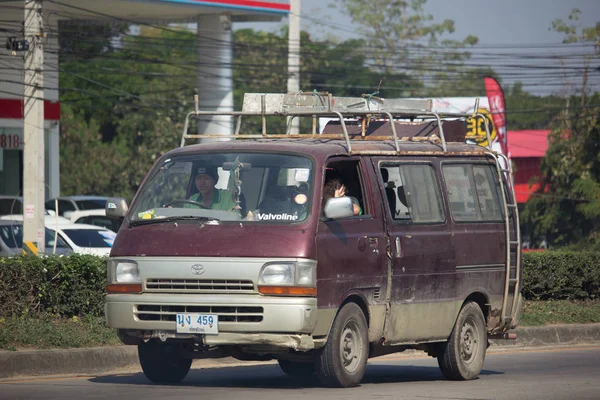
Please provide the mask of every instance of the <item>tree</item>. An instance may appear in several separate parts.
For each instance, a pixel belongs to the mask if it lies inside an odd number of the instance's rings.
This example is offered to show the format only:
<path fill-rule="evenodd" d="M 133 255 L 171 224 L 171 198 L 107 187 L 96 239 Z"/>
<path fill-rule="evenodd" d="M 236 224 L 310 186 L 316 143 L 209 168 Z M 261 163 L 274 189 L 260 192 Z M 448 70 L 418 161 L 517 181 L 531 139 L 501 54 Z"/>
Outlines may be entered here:
<path fill-rule="evenodd" d="M 588 88 L 587 84 L 589 75 L 590 66 L 593 60 L 597 59 L 598 54 L 600 54 L 600 22 L 597 22 L 595 26 L 591 27 L 583 27 L 579 21 L 579 17 L 582 12 L 578 9 L 572 9 L 568 19 L 568 23 L 558 18 L 552 22 L 550 29 L 565 35 L 563 43 L 586 43 L 595 47 L 595 54 L 592 53 L 584 56 L 581 77 L 582 81 L 580 90 L 581 98 L 581 105 L 585 104 Z"/>
<path fill-rule="evenodd" d="M 505 96 L 507 112 L 507 126 L 512 130 L 535 129 L 550 129 L 557 120 L 561 110 L 563 109 L 565 99 L 556 95 L 542 96 L 537 96 L 524 91 L 522 82 L 517 82 L 505 92 Z"/>
<path fill-rule="evenodd" d="M 367 45 L 365 52 L 375 70 L 387 73 L 404 73 L 425 82 L 427 86 L 434 86 L 438 82 L 463 71 L 463 61 L 471 56 L 465 49 L 478 42 L 478 38 L 470 35 L 461 41 L 442 39 L 443 34 L 454 32 L 454 21 L 447 19 L 440 23 L 433 23 L 433 16 L 425 13 L 423 9 L 426 0 L 372 0 L 367 2 L 360 0 L 339 0 L 339 8 L 350 16 L 366 39 Z"/>
<path fill-rule="evenodd" d="M 60 150 L 61 190 L 62 195 L 92 195 L 131 196 L 130 190 L 125 179 L 128 155 L 122 153 L 116 148 L 102 141 L 98 124 L 94 120 L 88 122 L 69 105 L 61 105 Z"/>
<path fill-rule="evenodd" d="M 545 236 L 551 244 L 560 245 L 576 244 L 600 247 L 600 121 L 596 107 L 587 107 L 588 104 L 598 104 L 600 96 L 597 92 L 591 98 L 586 96 L 587 67 L 583 69 L 582 76 L 582 86 L 577 103 L 573 98 L 568 99 L 565 109 L 559 116 L 549 137 L 549 148 L 542 164 L 542 184 L 536 196 L 527 203 L 523 216 L 523 223 L 536 235 Z M 600 38 L 600 25 L 590 28 L 582 28 L 576 25 L 569 25 L 559 20 L 552 23 L 552 28 L 566 34 L 564 43 L 586 42 L 594 45 L 596 56 L 600 53 L 598 42 Z M 577 22 L 579 10 L 573 10 L 569 19 Z"/>

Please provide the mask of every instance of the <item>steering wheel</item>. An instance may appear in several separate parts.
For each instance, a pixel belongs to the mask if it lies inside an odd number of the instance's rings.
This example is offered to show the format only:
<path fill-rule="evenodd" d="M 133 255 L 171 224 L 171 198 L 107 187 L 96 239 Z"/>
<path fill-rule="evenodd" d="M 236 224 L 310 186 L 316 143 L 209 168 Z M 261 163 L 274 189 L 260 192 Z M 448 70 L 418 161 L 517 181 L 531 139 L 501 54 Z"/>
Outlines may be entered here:
<path fill-rule="evenodd" d="M 164 205 L 164 207 L 168 207 L 174 204 L 190 204 L 198 207 L 202 209 L 210 209 L 210 207 L 208 207 L 199 202 L 191 200 L 183 199 L 176 199 Z"/>

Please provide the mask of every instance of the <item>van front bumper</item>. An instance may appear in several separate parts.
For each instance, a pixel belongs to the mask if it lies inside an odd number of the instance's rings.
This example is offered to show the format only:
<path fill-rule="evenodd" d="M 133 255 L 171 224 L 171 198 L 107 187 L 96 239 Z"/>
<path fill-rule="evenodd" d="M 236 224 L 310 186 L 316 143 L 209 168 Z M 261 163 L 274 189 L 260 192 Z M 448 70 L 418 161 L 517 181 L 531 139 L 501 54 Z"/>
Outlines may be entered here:
<path fill-rule="evenodd" d="M 219 315 L 219 335 L 206 335 L 207 340 L 218 341 L 218 336 L 229 334 L 279 334 L 283 333 L 296 334 L 309 334 L 313 332 L 317 321 L 317 298 L 307 297 L 281 297 L 254 295 L 228 295 L 224 296 L 212 295 L 146 294 L 112 294 L 106 296 L 105 315 L 109 326 L 120 330 L 135 331 L 159 331 L 170 335 L 176 332 L 175 316 L 179 313 L 212 314 Z"/>

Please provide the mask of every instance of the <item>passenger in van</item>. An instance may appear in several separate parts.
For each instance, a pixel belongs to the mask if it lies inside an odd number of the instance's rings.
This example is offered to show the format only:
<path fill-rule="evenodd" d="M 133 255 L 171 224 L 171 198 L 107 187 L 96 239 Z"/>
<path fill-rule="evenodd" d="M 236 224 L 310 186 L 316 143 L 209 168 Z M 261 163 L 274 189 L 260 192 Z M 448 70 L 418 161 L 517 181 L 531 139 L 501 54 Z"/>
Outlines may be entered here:
<path fill-rule="evenodd" d="M 322 206 L 324 207 L 327 202 L 330 198 L 337 197 L 341 197 L 346 196 L 346 187 L 343 183 L 340 178 L 334 178 L 330 179 L 325 183 L 323 191 L 323 201 Z M 350 196 L 353 204 L 353 211 L 354 215 L 362 215 L 362 210 L 357 199 L 354 197 Z"/>
<path fill-rule="evenodd" d="M 237 210 L 233 197 L 233 193 L 231 191 L 220 189 L 216 189 L 215 186 L 219 179 L 217 167 L 208 166 L 210 167 L 201 167 L 197 168 L 195 179 L 195 185 L 198 192 L 190 196 L 188 200 L 194 201 L 200 203 L 207 208 L 217 210 L 231 211 L 234 210 L 240 213 L 239 206 Z M 196 207 L 192 204 L 185 204 L 184 207 L 189 208 Z"/>

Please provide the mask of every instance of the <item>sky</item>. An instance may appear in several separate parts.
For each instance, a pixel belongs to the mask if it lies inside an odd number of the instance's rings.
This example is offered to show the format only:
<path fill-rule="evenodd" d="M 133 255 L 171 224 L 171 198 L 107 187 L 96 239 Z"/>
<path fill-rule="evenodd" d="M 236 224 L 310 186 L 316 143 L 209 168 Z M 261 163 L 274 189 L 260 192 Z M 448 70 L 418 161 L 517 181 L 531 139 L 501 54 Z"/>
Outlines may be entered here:
<path fill-rule="evenodd" d="M 549 30 L 552 21 L 556 19 L 567 21 L 572 8 L 581 9 L 580 24 L 585 27 L 594 26 L 600 19 L 600 0 L 428 0 L 423 9 L 434 17 L 434 22 L 441 22 L 448 18 L 455 22 L 455 32 L 445 38 L 460 40 L 471 34 L 479 37 L 479 48 L 488 53 L 492 52 L 507 54 L 506 58 L 500 61 L 497 56 L 488 62 L 495 68 L 502 78 L 503 85 L 511 85 L 515 80 L 520 80 L 525 84 L 524 89 L 537 95 L 560 94 L 581 86 L 581 79 L 575 78 L 545 83 L 543 70 L 535 68 L 551 62 L 550 56 L 565 56 L 571 53 L 563 46 L 548 46 L 562 43 L 563 35 Z M 301 19 L 301 28 L 317 38 L 326 38 L 332 35 L 342 40 L 358 36 L 350 18 L 331 7 L 337 1 L 333 0 L 301 0 L 302 6 L 301 14 L 310 17 Z M 245 27 L 270 31 L 279 29 L 280 23 L 236 24 L 235 29 Z M 600 69 L 594 72 L 590 79 L 592 91 L 600 91 Z M 600 68 L 600 57 L 596 56 L 591 65 Z M 527 60 L 524 56 L 543 56 L 535 60 Z M 518 63 L 522 68 L 507 67 Z M 281 24 L 287 24 L 286 18 Z M 573 60 L 573 54 L 569 58 Z"/>

